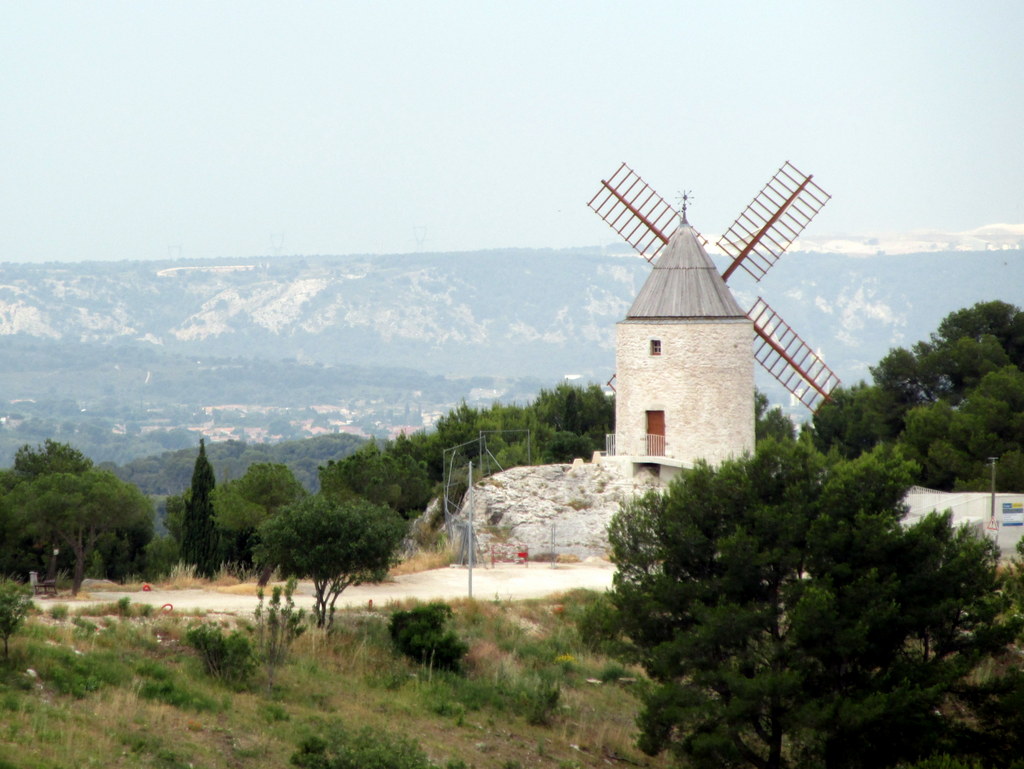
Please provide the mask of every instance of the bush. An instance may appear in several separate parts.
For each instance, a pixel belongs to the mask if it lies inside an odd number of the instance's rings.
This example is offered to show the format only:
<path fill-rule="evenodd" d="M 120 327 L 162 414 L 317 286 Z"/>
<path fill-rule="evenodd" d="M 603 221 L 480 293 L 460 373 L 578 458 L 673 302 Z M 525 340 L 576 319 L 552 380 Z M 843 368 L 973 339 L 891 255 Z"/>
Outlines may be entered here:
<path fill-rule="evenodd" d="M 611 683 L 619 681 L 620 679 L 629 677 L 629 672 L 618 663 L 612 662 L 604 666 L 597 677 L 603 683 Z"/>
<path fill-rule="evenodd" d="M 119 686 L 130 680 L 131 672 L 122 655 L 111 651 L 98 651 L 82 654 L 68 648 L 48 645 L 34 648 L 32 663 L 41 680 L 58 693 L 79 699 L 108 686 Z"/>
<path fill-rule="evenodd" d="M 560 698 L 560 687 L 554 684 L 538 680 L 533 686 L 524 686 L 520 693 L 521 705 L 521 710 L 528 724 L 536 726 L 545 726 L 550 725 L 553 716 L 558 706 Z"/>
<path fill-rule="evenodd" d="M 0 635 L 3 639 L 4 647 L 4 659 L 8 659 L 9 653 L 8 645 L 10 636 L 17 631 L 24 621 L 32 605 L 31 595 L 27 589 L 18 583 L 4 579 L 0 581 Z"/>
<path fill-rule="evenodd" d="M 268 689 L 272 690 L 277 669 L 286 662 L 292 644 L 304 631 L 304 610 L 295 608 L 293 597 L 297 584 L 295 578 L 290 578 L 283 590 L 280 586 L 275 586 L 268 606 L 265 607 L 263 589 L 259 590 L 259 603 L 254 615 L 257 626 L 257 641 L 261 658 L 267 671 Z"/>
<path fill-rule="evenodd" d="M 623 656 L 628 650 L 628 645 L 622 637 L 621 620 L 617 610 L 608 596 L 602 594 L 584 606 L 576 615 L 576 625 L 581 641 L 590 651 L 615 656 Z"/>
<path fill-rule="evenodd" d="M 462 660 L 468 650 L 468 645 L 460 640 L 453 631 L 445 628 L 452 615 L 451 607 L 443 603 L 435 602 L 406 611 L 396 611 L 392 616 L 389 626 L 391 637 L 399 651 L 420 663 L 434 668 L 458 671 Z"/>
<path fill-rule="evenodd" d="M 163 703 L 179 709 L 200 712 L 214 712 L 219 708 L 215 700 L 199 692 L 195 692 L 172 679 L 145 680 L 139 688 L 139 696 L 145 699 Z"/>
<path fill-rule="evenodd" d="M 247 636 L 236 630 L 226 637 L 219 628 L 204 624 L 189 628 L 186 634 L 186 642 L 199 652 L 207 672 L 214 677 L 233 682 L 242 682 L 248 679 L 254 671 L 255 661 L 251 644 Z"/>
<path fill-rule="evenodd" d="M 380 734 L 368 727 L 354 733 L 339 727 L 328 738 L 310 737 L 301 743 L 298 751 L 291 756 L 291 763 L 301 769 L 438 769 L 437 765 L 431 762 L 418 743 L 405 737 Z"/>
<path fill-rule="evenodd" d="M 544 453 L 546 460 L 552 463 L 571 463 L 575 458 L 589 459 L 594 451 L 594 446 L 590 439 L 585 436 L 566 431 L 555 432 Z"/>

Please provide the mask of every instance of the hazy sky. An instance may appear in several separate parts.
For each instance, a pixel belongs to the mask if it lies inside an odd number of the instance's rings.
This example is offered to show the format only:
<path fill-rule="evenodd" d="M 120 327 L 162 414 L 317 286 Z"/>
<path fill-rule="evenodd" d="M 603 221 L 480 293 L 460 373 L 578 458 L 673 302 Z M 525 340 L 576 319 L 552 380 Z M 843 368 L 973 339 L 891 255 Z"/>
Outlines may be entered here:
<path fill-rule="evenodd" d="M 77 260 L 463 250 L 507 247 L 562 247 L 614 242 L 618 237 L 585 206 L 601 180 L 625 160 L 671 201 L 682 188 L 697 196 L 689 219 L 705 233 L 720 233 L 786 159 L 811 174 L 834 198 L 813 225 L 815 234 L 941 229 L 958 230 L 1024 219 L 1024 3 L 1019 0 L 809 2 L 556 2 L 425 1 L 409 2 L 60 2 L 0 0 L 0 261 Z"/>

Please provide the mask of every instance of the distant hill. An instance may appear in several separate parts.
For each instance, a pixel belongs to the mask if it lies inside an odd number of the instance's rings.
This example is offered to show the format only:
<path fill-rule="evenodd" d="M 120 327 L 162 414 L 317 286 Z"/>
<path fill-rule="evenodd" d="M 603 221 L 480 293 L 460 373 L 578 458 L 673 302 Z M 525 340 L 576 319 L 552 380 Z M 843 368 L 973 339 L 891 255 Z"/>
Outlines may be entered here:
<path fill-rule="evenodd" d="M 370 256 L 261 257 L 248 260 L 21 264 L 0 264 L 0 403 L 42 397 L 90 408 L 89 399 L 142 403 L 260 402 L 303 405 L 353 387 L 377 387 L 401 409 L 431 389 L 442 404 L 467 396 L 521 397 L 568 374 L 603 383 L 614 371 L 614 325 L 622 317 L 650 269 L 643 259 L 617 251 L 581 248 L 565 250 L 515 250 Z M 909 344 L 927 335 L 947 313 L 982 300 L 1001 299 L 1018 304 L 1024 279 L 1024 251 L 1011 250 L 867 256 L 811 253 L 787 254 L 759 286 L 735 276 L 732 287 L 742 305 L 749 306 L 759 291 L 848 384 L 868 376 L 868 370 L 891 346 Z M 759 385 L 783 400 L 767 378 Z"/>

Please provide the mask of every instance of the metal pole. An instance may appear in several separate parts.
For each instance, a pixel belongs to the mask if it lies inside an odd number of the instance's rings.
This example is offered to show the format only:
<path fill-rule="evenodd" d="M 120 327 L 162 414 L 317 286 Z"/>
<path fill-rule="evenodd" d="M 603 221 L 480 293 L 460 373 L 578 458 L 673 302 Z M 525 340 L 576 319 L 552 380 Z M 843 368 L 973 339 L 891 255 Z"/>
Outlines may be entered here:
<path fill-rule="evenodd" d="M 473 497 L 473 464 L 470 460 L 468 468 L 468 481 L 469 485 L 468 494 L 469 513 L 468 518 L 468 541 L 469 545 L 468 566 L 468 596 L 472 599 L 473 593 L 473 567 L 475 551 L 473 520 L 473 510 L 474 506 Z"/>
<path fill-rule="evenodd" d="M 996 519 L 995 517 L 996 513 L 995 497 L 996 487 L 996 457 L 990 457 L 989 460 L 991 468 L 991 497 L 990 522 L 994 524 Z M 998 529 L 997 531 L 997 539 L 998 537 Z"/>

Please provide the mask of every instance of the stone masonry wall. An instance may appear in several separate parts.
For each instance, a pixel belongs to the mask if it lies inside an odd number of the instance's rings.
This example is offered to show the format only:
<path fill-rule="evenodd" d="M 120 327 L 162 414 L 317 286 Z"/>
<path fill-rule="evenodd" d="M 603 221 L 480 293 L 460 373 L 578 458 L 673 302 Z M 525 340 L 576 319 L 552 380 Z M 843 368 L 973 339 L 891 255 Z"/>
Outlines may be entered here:
<path fill-rule="evenodd" d="M 646 411 L 664 411 L 666 426 L 665 455 L 689 464 L 701 457 L 713 463 L 754 450 L 754 381 L 751 322 L 747 319 L 715 319 L 717 320 L 624 321 L 617 324 L 616 367 L 616 454 L 637 456 L 645 454 Z M 650 355 L 651 339 L 661 340 L 661 355 Z"/>

